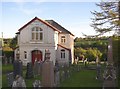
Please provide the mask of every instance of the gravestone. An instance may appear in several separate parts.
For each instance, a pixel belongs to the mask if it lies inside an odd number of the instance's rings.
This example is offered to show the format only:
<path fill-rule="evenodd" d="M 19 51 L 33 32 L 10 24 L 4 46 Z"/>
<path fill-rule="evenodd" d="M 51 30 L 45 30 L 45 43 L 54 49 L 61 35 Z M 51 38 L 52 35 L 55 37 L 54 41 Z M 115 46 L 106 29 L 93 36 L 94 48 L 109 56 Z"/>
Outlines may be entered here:
<path fill-rule="evenodd" d="M 67 75 L 69 79 L 70 77 L 70 72 L 71 71 L 67 70 Z"/>
<path fill-rule="evenodd" d="M 26 89 L 26 85 L 25 81 L 20 75 L 16 75 L 15 80 L 13 83 L 12 88 L 13 89 Z"/>
<path fill-rule="evenodd" d="M 108 43 L 109 44 L 108 47 L 108 52 L 107 63 L 108 63 L 105 70 L 104 69 L 103 79 L 104 77 L 103 88 L 108 87 L 116 87 L 117 86 L 116 81 L 116 71 L 113 65 L 114 64 L 113 59 L 113 55 L 112 51 L 113 53 L 112 48 L 112 38 L 109 38 Z"/>
<path fill-rule="evenodd" d="M 11 73 L 8 73 L 7 76 L 8 87 L 11 87 L 13 83 L 14 79 L 14 75 L 12 71 Z"/>
<path fill-rule="evenodd" d="M 34 77 L 33 73 L 33 69 L 32 64 L 30 61 L 28 64 L 27 62 L 27 68 L 26 77 L 27 79 L 32 78 Z"/>
<path fill-rule="evenodd" d="M 96 79 L 100 80 L 101 78 L 101 66 L 99 62 L 97 65 L 96 72 L 97 70 L 97 74 Z"/>
<path fill-rule="evenodd" d="M 12 64 L 12 57 L 10 55 L 9 59 L 9 63 Z"/>
<path fill-rule="evenodd" d="M 55 86 L 58 86 L 60 83 L 60 72 L 58 71 L 54 74 L 55 76 Z"/>
<path fill-rule="evenodd" d="M 21 75 L 22 77 L 22 61 L 20 60 L 14 60 L 13 67 L 14 79 L 16 76 L 17 75 Z"/>
<path fill-rule="evenodd" d="M 86 58 L 84 61 L 84 66 L 87 67 L 87 63 L 88 59 Z"/>
<path fill-rule="evenodd" d="M 67 71 L 66 69 L 64 75 L 66 80 L 68 76 Z"/>
<path fill-rule="evenodd" d="M 45 59 L 42 65 L 42 79 L 41 83 L 42 81 L 42 86 L 45 87 L 54 87 L 55 86 L 54 81 L 54 65 L 52 61 L 50 61 L 50 52 L 47 48 L 45 51 Z"/>
<path fill-rule="evenodd" d="M 54 77 L 55 81 L 54 79 L 55 83 L 55 86 L 58 86 L 60 82 L 60 78 L 59 65 L 57 61 L 56 60 L 54 72 Z"/>
<path fill-rule="evenodd" d="M 54 85 L 54 66 L 52 61 L 45 61 L 42 65 L 42 86 L 45 87 L 53 87 Z"/>
<path fill-rule="evenodd" d="M 41 85 L 41 84 L 40 80 L 35 80 L 33 83 L 33 85 L 34 89 L 40 89 Z"/>
<path fill-rule="evenodd" d="M 43 62 L 42 61 L 38 61 L 38 75 L 42 75 L 42 66 Z"/>
<path fill-rule="evenodd" d="M 39 64 L 37 60 L 35 60 L 34 65 L 34 76 L 37 76 L 38 74 L 38 72 Z"/>
<path fill-rule="evenodd" d="M 64 81 L 65 79 L 65 72 L 63 71 L 61 71 L 61 75 L 60 78 L 61 76 L 60 81 Z"/>
<path fill-rule="evenodd" d="M 112 38 L 108 38 L 110 39 L 107 41 L 109 41 L 108 46 L 108 54 L 107 59 L 108 65 L 113 65 L 113 55 L 112 51 L 113 53 L 112 48 Z"/>

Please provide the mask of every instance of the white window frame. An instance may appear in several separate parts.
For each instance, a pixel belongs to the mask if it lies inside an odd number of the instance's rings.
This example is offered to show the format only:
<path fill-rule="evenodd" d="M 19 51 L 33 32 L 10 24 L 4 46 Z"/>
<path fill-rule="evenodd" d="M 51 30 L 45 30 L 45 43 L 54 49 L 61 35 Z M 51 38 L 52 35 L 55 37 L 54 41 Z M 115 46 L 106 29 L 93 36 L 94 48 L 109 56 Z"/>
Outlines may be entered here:
<path fill-rule="evenodd" d="M 61 36 L 61 43 L 65 43 L 66 41 L 66 40 L 65 36 Z"/>
<path fill-rule="evenodd" d="M 65 50 L 63 48 L 61 51 L 61 59 L 65 59 Z"/>
<path fill-rule="evenodd" d="M 32 30 L 31 35 L 31 39 L 32 41 L 36 41 L 43 42 L 43 30 L 39 27 L 33 27 Z M 41 35 L 42 35 L 42 36 L 41 37 Z"/>
<path fill-rule="evenodd" d="M 27 59 L 27 51 L 24 51 L 24 59 Z"/>

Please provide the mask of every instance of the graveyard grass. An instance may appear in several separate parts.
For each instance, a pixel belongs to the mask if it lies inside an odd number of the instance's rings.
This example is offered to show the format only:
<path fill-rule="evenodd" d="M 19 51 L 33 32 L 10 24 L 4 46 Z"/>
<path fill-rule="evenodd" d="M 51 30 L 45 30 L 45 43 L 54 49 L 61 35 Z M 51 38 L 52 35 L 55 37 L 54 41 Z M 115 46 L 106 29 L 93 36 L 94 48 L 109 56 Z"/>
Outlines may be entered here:
<path fill-rule="evenodd" d="M 61 82 L 59 86 L 62 87 L 101 87 L 102 85 L 102 81 L 94 79 L 96 78 L 96 70 L 91 70 L 83 69 L 85 70 L 81 70 L 78 72 L 71 73 L 73 74 L 70 76 L 71 77 L 67 79 L 62 82 Z M 2 68 L 2 74 L 3 72 L 2 79 L 2 85 L 3 87 L 7 87 L 7 82 L 6 75 L 8 72 L 12 72 L 13 70 L 13 66 L 10 64 L 6 65 L 3 65 Z M 34 80 L 38 79 L 36 80 L 41 80 L 41 76 L 38 76 L 34 78 L 29 79 L 25 79 L 26 69 L 26 67 L 23 67 L 23 77 L 25 80 L 27 88 L 28 87 L 32 87 L 32 83 L 34 82 Z M 82 65 L 81 65 L 81 66 L 85 67 Z M 91 65 L 90 63 L 89 65 Z"/>
<path fill-rule="evenodd" d="M 94 70 L 82 70 L 79 72 L 77 72 L 73 74 L 71 78 L 69 78 L 62 82 L 60 86 L 65 87 L 101 87 L 102 86 L 102 82 L 95 79 L 96 77 L 96 71 Z"/>
<path fill-rule="evenodd" d="M 82 69 L 78 72 L 74 72 L 71 76 L 73 76 L 67 79 L 62 82 L 61 81 L 60 87 L 89 87 L 87 88 L 91 87 L 98 88 L 98 87 L 102 87 L 103 81 L 102 83 L 102 79 L 100 80 L 96 80 L 96 70 Z M 90 63 L 86 66 L 90 67 L 94 67 L 97 65 L 93 63 Z M 103 73 L 105 66 L 105 64 L 102 64 L 101 69 L 101 73 Z M 84 67 L 83 63 L 78 64 L 83 68 L 84 68 Z"/>
<path fill-rule="evenodd" d="M 8 64 L 6 65 L 2 65 L 2 85 L 3 87 L 7 87 L 7 78 L 6 77 L 7 73 L 13 72 L 13 65 L 12 64 Z M 26 67 L 23 67 L 23 77 L 25 80 L 26 86 L 28 87 L 32 87 L 32 83 L 36 80 L 41 80 L 41 76 L 37 76 L 33 78 L 29 79 L 25 79 L 26 73 Z"/>

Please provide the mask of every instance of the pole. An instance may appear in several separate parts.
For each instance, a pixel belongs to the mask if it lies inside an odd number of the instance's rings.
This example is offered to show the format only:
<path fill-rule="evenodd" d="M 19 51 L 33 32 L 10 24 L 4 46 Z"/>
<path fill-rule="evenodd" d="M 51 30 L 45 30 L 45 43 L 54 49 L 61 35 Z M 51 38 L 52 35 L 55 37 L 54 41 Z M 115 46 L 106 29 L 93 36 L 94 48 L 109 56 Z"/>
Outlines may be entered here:
<path fill-rule="evenodd" d="M 119 29 L 118 28 L 120 34 L 120 0 L 118 3 L 118 8 L 119 20 L 118 24 L 119 26 L 118 25 Z"/>
<path fill-rule="evenodd" d="M 120 0 L 118 3 L 118 7 L 119 9 L 118 8 L 119 16 L 119 21 L 120 19 Z M 120 30 L 120 29 L 119 28 L 119 30 Z"/>

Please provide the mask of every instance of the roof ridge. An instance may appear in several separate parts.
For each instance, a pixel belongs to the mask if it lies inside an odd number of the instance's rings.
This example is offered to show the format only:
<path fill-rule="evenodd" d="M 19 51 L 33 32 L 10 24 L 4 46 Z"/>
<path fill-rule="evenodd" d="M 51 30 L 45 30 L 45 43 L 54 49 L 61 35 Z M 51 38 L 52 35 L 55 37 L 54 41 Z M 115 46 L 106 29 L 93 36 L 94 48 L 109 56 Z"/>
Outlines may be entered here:
<path fill-rule="evenodd" d="M 55 23 L 56 24 L 61 28 L 68 32 L 70 34 L 74 36 L 73 34 L 61 25 L 57 22 L 53 20 L 44 20 L 46 21 L 52 25 L 55 26 L 53 25 Z M 48 22 L 51 21 L 54 23 L 52 24 L 53 23 Z M 57 27 L 56 26 L 56 28 L 57 28 Z M 59 30 L 60 30 L 60 29 L 59 28 Z M 63 31 L 62 30 L 62 32 L 63 32 Z"/>
<path fill-rule="evenodd" d="M 61 31 L 53 26 L 47 22 L 43 20 L 38 18 L 39 17 L 36 17 L 34 18 L 24 25 L 18 30 L 19 32 L 23 29 L 28 25 L 34 21 L 34 20 L 38 20 L 43 23 L 50 27 L 54 30 L 60 32 L 61 32 Z"/>

